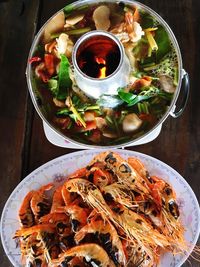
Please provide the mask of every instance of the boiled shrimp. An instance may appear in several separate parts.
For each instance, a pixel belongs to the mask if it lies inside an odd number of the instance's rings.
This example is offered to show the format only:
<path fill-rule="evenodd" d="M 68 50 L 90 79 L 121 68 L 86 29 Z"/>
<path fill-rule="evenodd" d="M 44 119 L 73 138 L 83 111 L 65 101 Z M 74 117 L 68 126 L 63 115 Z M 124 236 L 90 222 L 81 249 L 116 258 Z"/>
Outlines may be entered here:
<path fill-rule="evenodd" d="M 72 248 L 60 255 L 59 259 L 54 260 L 53 259 L 49 265 L 51 267 L 63 266 L 67 266 L 68 262 L 74 257 L 84 257 L 87 263 L 89 263 L 93 266 L 106 267 L 115 267 L 115 264 L 110 259 L 104 249 L 98 245 L 94 243 L 95 244 L 91 243 L 88 244 L 80 245 Z"/>
<path fill-rule="evenodd" d="M 53 195 L 52 205 L 51 207 L 51 211 L 50 211 L 51 213 L 55 211 L 58 207 L 63 206 L 64 206 L 65 202 L 64 204 L 63 194 L 62 196 L 62 190 L 63 186 L 59 186 L 55 191 Z"/>
<path fill-rule="evenodd" d="M 103 221 L 102 218 L 96 218 L 94 217 L 90 222 L 90 223 L 83 227 L 76 233 L 74 238 L 77 243 L 78 243 L 82 240 L 83 240 L 86 235 L 91 233 L 93 234 L 97 234 L 99 239 L 102 244 L 102 245 L 109 255 L 111 255 L 112 259 L 116 265 L 121 264 L 126 265 L 126 258 L 122 245 L 121 241 L 115 228 L 111 223 L 107 221 Z"/>
<path fill-rule="evenodd" d="M 52 189 L 53 185 L 51 182 L 50 184 L 43 186 L 38 190 L 36 191 L 34 191 L 31 201 L 31 208 L 35 217 L 36 223 L 39 219 L 39 218 L 48 213 L 50 209 L 50 204 L 46 195 L 45 196 L 45 191 L 50 191 L 48 190 Z"/>
<path fill-rule="evenodd" d="M 20 222 L 22 227 L 27 228 L 25 227 L 30 227 L 34 225 L 34 216 L 31 207 L 30 203 L 32 198 L 34 194 L 34 191 L 30 191 L 24 198 L 19 210 L 19 216 Z"/>
<path fill-rule="evenodd" d="M 112 152 L 103 152 L 99 154 L 90 162 L 89 166 L 92 167 L 95 162 L 99 162 L 97 161 L 103 162 L 106 167 L 111 170 L 117 175 L 118 179 L 119 182 L 128 186 L 132 189 L 142 194 L 148 194 L 149 191 L 145 181 L 121 156 L 116 153 Z"/>

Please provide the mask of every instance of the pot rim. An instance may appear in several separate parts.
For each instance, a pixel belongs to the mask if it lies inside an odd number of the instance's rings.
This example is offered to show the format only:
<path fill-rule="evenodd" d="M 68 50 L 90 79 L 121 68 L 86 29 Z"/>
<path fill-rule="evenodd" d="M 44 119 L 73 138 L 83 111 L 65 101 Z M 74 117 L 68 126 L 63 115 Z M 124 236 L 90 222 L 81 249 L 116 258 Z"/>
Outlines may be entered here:
<path fill-rule="evenodd" d="M 34 91 L 32 86 L 31 77 L 31 65 L 27 59 L 26 76 L 27 82 L 30 95 L 34 106 L 37 112 L 40 117 L 52 130 L 56 134 L 73 144 L 80 146 L 80 150 L 83 146 L 88 149 L 105 148 L 109 149 L 112 148 L 122 148 L 128 146 L 135 145 L 133 144 L 143 138 L 147 138 L 158 126 L 162 125 L 167 118 L 170 114 L 175 109 L 177 100 L 180 92 L 182 81 L 184 73 L 180 48 L 173 32 L 167 22 L 156 12 L 152 9 L 145 5 L 137 1 L 131 0 L 124 0 L 124 3 L 139 7 L 150 13 L 152 15 L 163 25 L 169 36 L 172 42 L 178 58 L 178 84 L 172 100 L 170 105 L 165 113 L 162 117 L 157 123 L 157 124 L 148 131 L 142 135 L 130 141 L 119 144 L 111 145 L 97 145 L 82 143 L 72 139 L 64 134 L 59 130 L 51 123 L 47 119 L 43 113 L 38 105 Z M 40 39 L 41 36 L 48 22 L 60 12 L 62 12 L 64 7 L 58 11 L 51 16 L 43 25 L 35 36 L 32 43 L 28 57 L 29 60 L 33 55 L 35 51 L 35 47 Z M 82 6 L 85 4 L 91 4 L 96 3 L 96 0 L 79 0 L 69 4 L 73 7 L 77 7 Z M 118 3 L 121 1 L 109 0 L 98 0 L 99 3 Z"/>

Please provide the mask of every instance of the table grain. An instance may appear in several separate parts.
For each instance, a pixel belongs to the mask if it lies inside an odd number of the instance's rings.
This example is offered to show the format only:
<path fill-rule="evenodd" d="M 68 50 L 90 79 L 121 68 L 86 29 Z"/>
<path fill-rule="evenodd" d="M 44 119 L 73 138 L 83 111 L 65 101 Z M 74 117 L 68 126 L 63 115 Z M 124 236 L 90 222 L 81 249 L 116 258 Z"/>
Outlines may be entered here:
<path fill-rule="evenodd" d="M 48 142 L 44 134 L 41 120 L 34 109 L 28 93 L 25 75 L 28 53 L 34 36 L 44 22 L 53 14 L 71 1 L 58 0 L 54 1 L 44 0 L 15 0 L 8 1 L 4 0 L 0 0 L 0 172 L 0 214 L 8 197 L 19 182 L 29 173 L 44 163 L 54 158 L 67 153 L 73 152 L 73 150 L 57 147 Z M 189 182 L 199 201 L 200 195 L 200 52 L 200 0 L 143 0 L 141 2 L 149 6 L 162 16 L 170 26 L 174 33 L 179 43 L 182 54 L 184 67 L 190 75 L 191 85 L 191 92 L 186 110 L 180 118 L 176 119 L 169 117 L 164 124 L 161 133 L 158 138 L 151 143 L 134 147 L 130 147 L 127 149 L 138 151 L 155 157 L 163 161 L 178 171 Z M 0 244 L 0 266 L 5 267 L 12 267 Z M 200 266 L 200 264 L 190 258 L 190 262 L 187 262 L 182 266 L 187 267 L 191 266 L 195 267 Z"/>

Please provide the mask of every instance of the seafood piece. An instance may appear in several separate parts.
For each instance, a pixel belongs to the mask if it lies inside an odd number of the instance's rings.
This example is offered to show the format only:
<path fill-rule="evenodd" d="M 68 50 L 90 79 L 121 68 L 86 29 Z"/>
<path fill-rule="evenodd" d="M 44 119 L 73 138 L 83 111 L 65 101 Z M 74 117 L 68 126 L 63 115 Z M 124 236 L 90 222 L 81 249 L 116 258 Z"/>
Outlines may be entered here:
<path fill-rule="evenodd" d="M 86 201 L 88 205 L 95 209 L 96 210 L 101 212 L 102 216 L 106 215 L 109 216 L 112 212 L 112 211 L 107 204 L 104 199 L 99 189 L 92 183 L 87 180 L 79 178 L 75 178 L 77 179 L 72 179 L 66 182 L 65 185 L 66 189 L 70 192 L 72 193 L 73 192 L 78 194 L 82 197 L 83 201 Z"/>
<path fill-rule="evenodd" d="M 119 203 L 129 208 L 138 207 L 137 203 L 136 205 L 134 199 L 134 195 L 132 191 L 128 189 L 125 185 L 117 183 L 113 183 L 113 184 L 106 186 L 102 189 L 102 191 L 105 196 L 105 198 L 110 198 Z"/>
<path fill-rule="evenodd" d="M 174 93 L 176 89 L 176 85 L 175 87 L 173 79 L 170 76 L 166 75 L 160 75 L 159 78 L 160 85 L 163 91 L 164 90 L 166 92 L 170 93 Z"/>
<path fill-rule="evenodd" d="M 93 18 L 95 25 L 96 29 L 99 30 L 103 30 L 107 31 L 110 27 L 110 18 L 109 20 L 110 15 L 110 11 L 109 7 L 105 6 L 106 5 L 102 5 L 98 7 L 94 10 L 93 14 Z"/>
<path fill-rule="evenodd" d="M 67 190 L 66 189 L 65 184 L 64 184 L 61 190 L 62 195 L 65 205 L 67 206 L 74 201 L 77 197 L 77 195 L 73 193 L 71 193 Z"/>
<path fill-rule="evenodd" d="M 64 201 L 62 194 L 62 190 L 63 186 L 62 185 L 58 187 L 55 191 L 53 195 L 53 199 L 52 202 L 51 211 L 50 211 L 51 213 L 55 211 L 58 207 L 63 206 L 65 204 Z"/>
<path fill-rule="evenodd" d="M 143 32 L 142 28 L 138 22 L 134 21 L 134 17 L 132 12 L 129 11 L 125 13 L 125 20 L 126 30 L 128 34 L 131 41 L 134 42 L 138 42 L 144 34 L 144 30 Z"/>
<path fill-rule="evenodd" d="M 127 161 L 138 173 L 143 179 L 147 179 L 146 178 L 148 175 L 148 173 L 144 165 L 139 159 L 131 157 L 132 158 L 128 158 Z"/>
<path fill-rule="evenodd" d="M 44 216 L 39 219 L 39 223 L 44 224 L 51 224 L 56 225 L 60 222 L 69 222 L 69 217 L 64 213 L 52 212 L 54 213 L 50 213 Z"/>
<path fill-rule="evenodd" d="M 24 198 L 19 210 L 19 218 L 21 226 L 24 228 L 30 227 L 34 225 L 34 216 L 32 211 L 31 208 L 30 202 L 33 196 L 34 192 L 35 191 L 30 191 Z"/>
<path fill-rule="evenodd" d="M 127 133 L 129 133 L 133 132 L 137 130 L 141 127 L 142 123 L 142 120 L 134 113 L 129 113 L 131 114 L 127 114 L 124 118 L 122 123 L 123 131 Z"/>
<path fill-rule="evenodd" d="M 31 235 L 35 233 L 38 235 L 39 235 L 43 232 L 54 233 L 55 231 L 55 226 L 54 226 L 51 224 L 40 224 L 42 225 L 37 225 L 27 228 L 19 230 L 16 231 L 14 238 L 21 237 L 27 238 L 26 237 Z"/>
<path fill-rule="evenodd" d="M 65 54 L 68 57 L 70 57 L 72 52 L 73 47 L 73 43 L 67 34 L 63 33 L 61 34 L 60 34 L 58 38 L 56 40 L 57 43 L 56 47 L 57 51 L 57 54 L 58 58 L 61 54 Z"/>
<path fill-rule="evenodd" d="M 87 169 L 87 168 L 84 167 L 84 168 L 79 169 L 70 175 L 69 174 L 68 179 L 75 178 L 82 178 L 87 177 L 87 176 L 89 173 Z"/>
<path fill-rule="evenodd" d="M 75 192 L 79 193 L 86 202 L 102 215 L 103 219 L 106 216 L 110 218 L 117 227 L 124 231 L 131 240 L 136 239 L 140 244 L 144 246 L 143 242 L 148 242 L 153 246 L 158 245 L 165 248 L 171 244 L 164 235 L 160 234 L 157 230 L 154 230 L 152 226 L 147 222 L 143 218 L 143 217 L 132 211 L 126 208 L 124 208 L 117 213 L 113 212 L 111 208 L 107 204 L 104 199 L 99 189 L 93 184 L 86 180 L 76 178 L 78 179 L 72 179 L 65 183 L 66 188 L 71 192 Z M 153 236 L 149 238 L 148 237 L 150 230 Z M 144 233 L 148 233 L 145 236 Z M 150 253 L 150 249 L 149 251 L 148 255 Z"/>
<path fill-rule="evenodd" d="M 111 223 L 107 221 L 103 221 L 102 218 L 96 218 L 94 217 L 90 222 L 90 223 L 83 227 L 80 231 L 76 233 L 74 238 L 77 243 L 78 243 L 85 238 L 84 237 L 88 234 L 93 234 L 98 235 L 99 241 L 100 239 L 101 244 L 109 255 L 110 255 L 113 261 L 116 265 L 120 264 L 125 265 L 127 263 L 125 254 L 122 245 L 121 241 L 115 228 Z"/>
<path fill-rule="evenodd" d="M 90 163 L 88 167 L 88 168 L 93 166 L 96 162 L 103 162 L 106 167 L 111 170 L 117 175 L 118 179 L 119 182 L 128 186 L 135 191 L 143 194 L 147 194 L 149 190 L 144 179 L 128 164 L 128 162 L 123 159 L 119 154 L 113 152 L 107 151 L 109 152 L 103 152 L 97 155 Z"/>
<path fill-rule="evenodd" d="M 98 167 L 92 167 L 90 170 L 90 174 L 88 178 L 91 182 L 92 182 L 100 189 L 107 185 L 111 183 L 113 179 L 112 174 L 106 170 Z"/>
<path fill-rule="evenodd" d="M 104 249 L 98 245 L 94 243 L 90 243 L 88 244 L 80 245 L 72 248 L 60 255 L 59 259 L 54 260 L 53 259 L 49 265 L 51 267 L 63 266 L 67 266 L 68 262 L 74 257 L 81 257 L 85 258 L 85 261 L 89 263 L 93 266 L 106 267 L 115 267 L 114 263 L 110 259 Z"/>
<path fill-rule="evenodd" d="M 84 226 L 87 222 L 87 218 L 89 214 L 92 211 L 86 206 L 87 205 L 79 200 L 81 199 L 76 199 L 75 201 L 63 207 L 58 207 L 56 210 L 57 213 L 66 213 L 70 216 L 71 226 L 73 231 L 76 232 L 79 228 Z"/>
<path fill-rule="evenodd" d="M 45 45 L 45 52 L 47 52 L 51 54 L 51 53 L 54 54 L 55 54 L 55 51 L 57 42 L 54 40 L 46 44 Z"/>
<path fill-rule="evenodd" d="M 47 266 L 47 263 L 52 259 L 56 257 L 57 259 L 59 252 L 59 250 L 57 246 L 56 247 L 57 242 L 55 234 L 55 228 L 53 225 L 49 224 L 42 224 L 44 225 L 39 225 L 33 226 L 29 228 L 23 229 L 16 231 L 14 238 L 18 237 L 19 239 L 20 237 L 20 243 L 22 254 L 22 261 L 25 266 Z M 36 264 L 40 264 L 41 265 L 36 265 Z"/>
<path fill-rule="evenodd" d="M 51 182 L 50 184 L 43 186 L 38 190 L 36 192 L 35 190 L 31 200 L 31 208 L 35 217 L 35 219 L 36 223 L 39 219 L 41 217 L 48 213 L 50 209 L 50 204 L 46 195 L 45 196 L 45 191 L 48 191 L 52 189 L 53 185 Z"/>
<path fill-rule="evenodd" d="M 75 232 L 80 228 L 87 224 L 87 219 L 89 213 L 90 213 L 87 208 L 81 207 L 79 205 L 79 200 L 75 200 L 74 202 L 67 206 L 66 207 L 65 209 L 68 214 L 69 214 L 71 218 L 71 222 L 72 230 Z"/>

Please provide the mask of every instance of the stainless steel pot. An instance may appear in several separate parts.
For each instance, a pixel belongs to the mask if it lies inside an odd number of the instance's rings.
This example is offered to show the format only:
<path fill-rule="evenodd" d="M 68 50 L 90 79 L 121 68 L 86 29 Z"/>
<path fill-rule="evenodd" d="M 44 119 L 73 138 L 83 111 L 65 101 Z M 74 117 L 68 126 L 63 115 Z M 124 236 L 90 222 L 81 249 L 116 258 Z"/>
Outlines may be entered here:
<path fill-rule="evenodd" d="M 151 130 L 147 132 L 143 135 L 131 141 L 117 145 L 107 146 L 103 146 L 83 144 L 76 141 L 70 138 L 57 129 L 55 127 L 48 118 L 48 111 L 43 105 L 41 99 L 43 98 L 37 89 L 34 81 L 31 67 L 28 62 L 26 72 L 28 86 L 31 97 L 36 110 L 41 118 L 52 130 L 54 132 L 60 136 L 60 137 L 65 139 L 76 145 L 83 146 L 86 148 L 94 148 L 101 147 L 112 148 L 123 147 L 137 144 L 140 139 L 148 138 L 156 129 L 160 128 L 163 123 L 169 115 L 175 118 L 179 117 L 183 112 L 186 106 L 189 94 L 189 77 L 187 72 L 183 68 L 182 63 L 182 59 L 180 49 L 176 39 L 172 31 L 167 23 L 163 20 L 161 16 L 154 11 L 148 7 L 138 2 L 134 1 L 125 0 L 124 3 L 131 5 L 137 6 L 148 12 L 153 16 L 154 16 L 159 23 L 163 25 L 168 33 L 176 51 L 178 58 L 178 84 L 172 101 L 170 106 L 167 111 L 160 120 Z M 43 26 L 35 37 L 29 54 L 29 58 L 33 57 L 34 53 L 46 26 L 49 21 L 61 11 L 60 10 L 49 19 Z M 71 6 L 76 8 L 80 7 L 84 5 L 92 4 L 96 3 L 96 0 L 83 0 L 72 3 Z M 177 100 L 180 93 L 180 91 L 183 96 L 182 105 L 181 103 L 180 108 L 177 112 L 176 107 Z M 99 3 L 111 2 L 116 3 L 116 0 L 98 0 Z"/>

